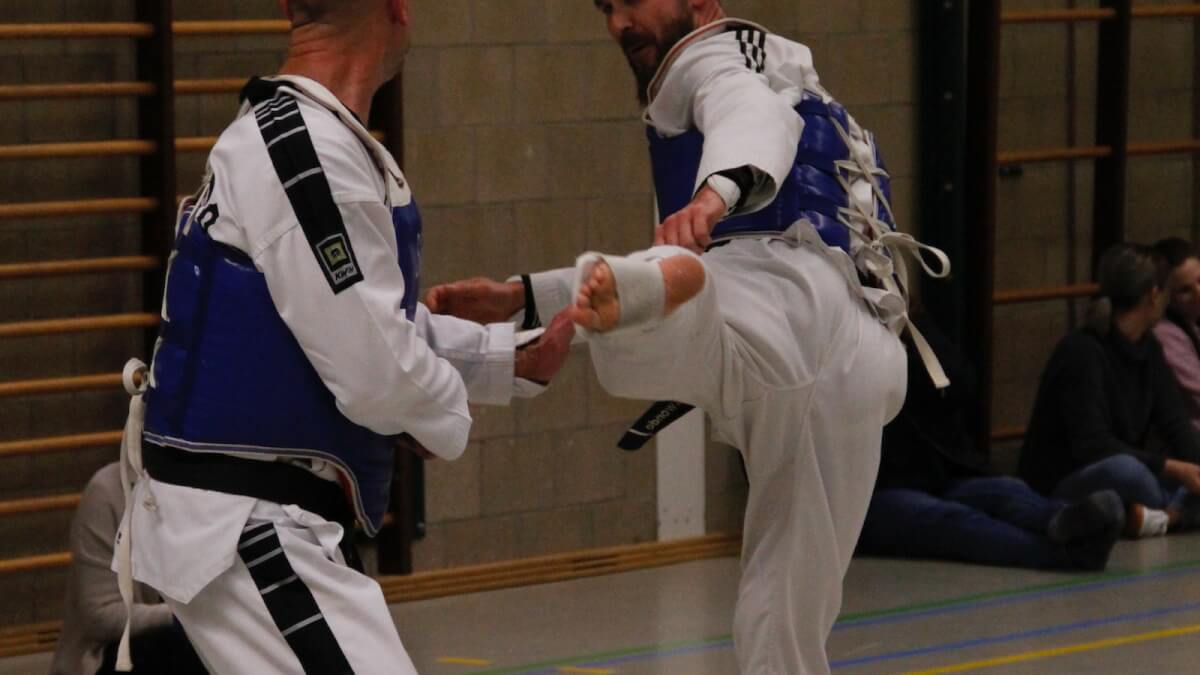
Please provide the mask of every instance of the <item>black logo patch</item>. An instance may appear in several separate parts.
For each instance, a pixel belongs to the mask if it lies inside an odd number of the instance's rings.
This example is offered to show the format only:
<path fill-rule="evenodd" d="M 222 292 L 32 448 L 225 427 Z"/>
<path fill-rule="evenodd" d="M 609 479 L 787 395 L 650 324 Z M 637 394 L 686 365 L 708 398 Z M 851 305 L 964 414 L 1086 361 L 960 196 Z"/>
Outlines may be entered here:
<path fill-rule="evenodd" d="M 339 293 L 344 290 L 363 280 L 362 274 L 347 238 L 341 232 L 330 236 L 319 242 L 316 247 L 316 253 L 325 274 L 335 294 Z"/>

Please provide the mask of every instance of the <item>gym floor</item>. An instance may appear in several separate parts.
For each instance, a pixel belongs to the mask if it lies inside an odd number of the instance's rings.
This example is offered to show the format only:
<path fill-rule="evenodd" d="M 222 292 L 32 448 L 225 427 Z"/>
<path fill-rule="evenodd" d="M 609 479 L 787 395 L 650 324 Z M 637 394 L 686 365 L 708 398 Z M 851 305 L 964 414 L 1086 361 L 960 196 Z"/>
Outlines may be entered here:
<path fill-rule="evenodd" d="M 1200 629 L 1200 534 L 1119 543 L 1106 573 L 1093 574 L 1052 573 L 933 562 L 856 558 L 848 577 L 845 608 L 828 646 L 834 671 L 852 673 L 917 672 L 1126 673 L 1196 672 Z M 590 675 L 729 675 L 736 672 L 730 629 L 738 575 L 737 560 L 728 557 L 618 575 L 402 604 L 392 608 L 402 637 L 421 674 L 472 675 L 580 673 Z M 45 654 L 0 661 L 0 673 L 44 675 L 51 657 Z"/>

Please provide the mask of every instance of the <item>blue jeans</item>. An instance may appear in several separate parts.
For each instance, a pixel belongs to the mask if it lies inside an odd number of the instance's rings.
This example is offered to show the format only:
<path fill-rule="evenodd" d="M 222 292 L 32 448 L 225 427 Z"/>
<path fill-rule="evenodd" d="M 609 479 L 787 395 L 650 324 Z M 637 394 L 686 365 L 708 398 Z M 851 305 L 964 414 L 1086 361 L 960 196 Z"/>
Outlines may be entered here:
<path fill-rule="evenodd" d="M 1143 463 L 1131 455 L 1119 454 L 1091 464 L 1064 478 L 1055 488 L 1054 497 L 1067 500 L 1076 500 L 1096 491 L 1108 489 L 1115 490 L 1126 504 L 1138 503 L 1153 509 L 1165 509 L 1171 506 L 1177 506 L 1187 493 L 1185 489 L 1156 475 Z"/>
<path fill-rule="evenodd" d="M 1008 477 L 988 477 L 961 480 L 940 496 L 909 489 L 886 489 L 876 491 L 872 498 L 858 548 L 860 554 L 900 557 L 950 559 L 982 564 L 1047 569 L 1072 567 L 1062 546 L 1050 540 L 1046 534 L 1048 523 L 1066 504 L 1038 494 L 1023 481 Z"/>

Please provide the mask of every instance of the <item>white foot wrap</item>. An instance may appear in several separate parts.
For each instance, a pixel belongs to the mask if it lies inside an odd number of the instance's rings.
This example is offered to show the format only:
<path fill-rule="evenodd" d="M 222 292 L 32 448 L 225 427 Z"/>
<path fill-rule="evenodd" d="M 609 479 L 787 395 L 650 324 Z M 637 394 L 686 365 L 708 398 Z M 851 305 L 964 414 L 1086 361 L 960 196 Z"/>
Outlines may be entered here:
<path fill-rule="evenodd" d="M 602 260 L 611 268 L 619 299 L 619 309 L 618 328 L 632 327 L 656 321 L 663 316 L 665 308 L 665 285 L 663 275 L 657 260 L 647 260 L 589 252 L 580 256 L 576 262 L 576 278 L 573 290 L 576 298 L 582 284 L 589 278 L 597 262 Z"/>

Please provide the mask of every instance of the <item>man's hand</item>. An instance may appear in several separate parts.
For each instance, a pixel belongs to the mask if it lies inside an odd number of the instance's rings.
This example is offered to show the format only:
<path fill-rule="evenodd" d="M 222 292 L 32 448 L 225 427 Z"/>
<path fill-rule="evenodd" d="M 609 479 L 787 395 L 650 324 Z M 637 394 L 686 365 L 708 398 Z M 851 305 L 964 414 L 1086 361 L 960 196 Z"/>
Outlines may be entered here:
<path fill-rule="evenodd" d="M 681 246 L 697 253 L 703 253 L 711 241 L 711 232 L 727 211 L 726 204 L 717 192 L 705 184 L 689 204 L 668 218 L 655 228 L 655 245 L 665 244 Z"/>
<path fill-rule="evenodd" d="M 505 322 L 524 307 L 524 287 L 521 281 L 506 283 L 480 277 L 434 286 L 426 293 L 425 304 L 432 313 L 449 315 L 482 324 Z"/>
<path fill-rule="evenodd" d="M 569 309 L 556 315 L 544 332 L 537 340 L 517 350 L 514 370 L 516 377 L 547 385 L 553 377 L 561 368 L 569 355 L 570 345 L 575 333 L 575 325 L 568 316 Z"/>
<path fill-rule="evenodd" d="M 1173 479 L 1179 483 L 1191 493 L 1196 494 L 1200 494 L 1200 465 L 1175 459 L 1167 459 L 1164 468 L 1164 475 Z"/>
<path fill-rule="evenodd" d="M 398 451 L 408 451 L 413 453 L 423 460 L 432 460 L 437 459 L 436 455 L 427 449 L 409 434 L 405 433 L 398 437 L 395 442 L 395 446 Z"/>

